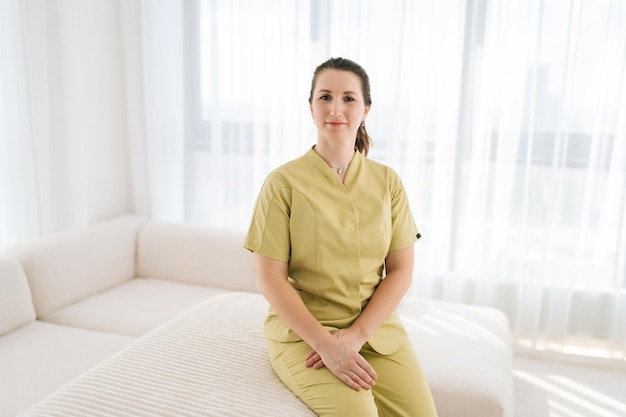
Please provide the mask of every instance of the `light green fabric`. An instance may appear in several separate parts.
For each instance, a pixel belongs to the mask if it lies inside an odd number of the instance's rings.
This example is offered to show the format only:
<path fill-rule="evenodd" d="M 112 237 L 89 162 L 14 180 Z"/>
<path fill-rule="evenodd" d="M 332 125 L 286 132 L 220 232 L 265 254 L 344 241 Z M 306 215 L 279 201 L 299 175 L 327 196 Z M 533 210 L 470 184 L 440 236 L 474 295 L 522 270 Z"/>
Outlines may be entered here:
<path fill-rule="evenodd" d="M 370 417 L 437 417 L 437 413 L 430 389 L 420 363 L 410 342 L 402 345 L 397 351 L 390 355 L 382 355 L 375 351 L 367 343 L 359 352 L 375 370 L 378 376 L 375 386 L 370 390 L 355 391 L 336 377 L 325 367 L 320 369 L 306 368 L 302 358 L 312 349 L 304 341 L 292 343 L 279 343 L 268 340 L 268 349 L 271 363 L 281 381 L 319 416 L 328 417 L 343 417 L 347 416 Z"/>
<path fill-rule="evenodd" d="M 314 149 L 310 149 L 305 155 L 276 169 L 267 178 L 259 194 L 244 247 L 265 256 L 289 263 L 289 278 L 310 311 L 329 330 L 348 327 L 358 316 L 367 303 L 384 275 L 384 260 L 389 252 L 408 247 L 416 241 L 418 232 L 411 214 L 404 188 L 398 176 L 392 169 L 364 157 L 359 152 L 355 153 L 342 183 Z M 394 313 L 369 340 L 373 348 L 384 354 L 392 353 L 407 341 L 398 316 Z M 265 327 L 266 338 L 282 342 L 302 340 L 270 310 Z"/>

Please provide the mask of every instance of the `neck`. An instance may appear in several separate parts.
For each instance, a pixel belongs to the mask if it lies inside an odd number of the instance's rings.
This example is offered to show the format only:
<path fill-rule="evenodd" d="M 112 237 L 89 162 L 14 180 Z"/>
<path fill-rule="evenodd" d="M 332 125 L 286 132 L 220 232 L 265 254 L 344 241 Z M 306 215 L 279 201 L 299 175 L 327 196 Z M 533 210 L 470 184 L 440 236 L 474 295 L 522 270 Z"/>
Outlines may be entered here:
<path fill-rule="evenodd" d="M 318 142 L 314 149 L 326 162 L 332 169 L 345 171 L 352 159 L 355 151 L 353 145 L 349 146 L 339 144 L 335 146 L 329 145 L 322 142 Z"/>

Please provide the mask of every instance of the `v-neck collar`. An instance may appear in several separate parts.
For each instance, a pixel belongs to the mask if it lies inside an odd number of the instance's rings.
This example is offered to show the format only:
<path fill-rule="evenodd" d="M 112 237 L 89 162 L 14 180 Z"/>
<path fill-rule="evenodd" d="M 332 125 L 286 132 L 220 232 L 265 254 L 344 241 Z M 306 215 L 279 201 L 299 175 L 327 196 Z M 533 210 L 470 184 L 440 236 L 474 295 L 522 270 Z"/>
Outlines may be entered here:
<path fill-rule="evenodd" d="M 345 173 L 343 184 L 338 178 L 333 170 L 319 154 L 314 150 L 315 146 L 314 144 L 307 152 L 305 155 L 308 160 L 317 168 L 324 177 L 334 179 L 340 184 L 346 186 L 356 174 L 359 170 L 362 158 L 361 153 L 355 150 L 354 154 Z"/>

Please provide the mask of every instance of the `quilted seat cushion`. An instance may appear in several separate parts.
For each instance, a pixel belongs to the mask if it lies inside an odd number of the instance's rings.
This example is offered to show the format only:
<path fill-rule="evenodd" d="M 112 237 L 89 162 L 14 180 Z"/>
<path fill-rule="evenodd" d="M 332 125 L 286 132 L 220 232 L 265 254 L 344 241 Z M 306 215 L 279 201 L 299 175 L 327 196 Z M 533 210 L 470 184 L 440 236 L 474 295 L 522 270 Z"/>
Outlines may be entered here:
<path fill-rule="evenodd" d="M 118 355 L 112 357 L 61 389 L 28 412 L 23 416 L 76 415 L 88 403 L 93 415 L 119 415 L 123 413 L 137 417 L 170 414 L 174 415 L 235 416 L 239 417 L 310 416 L 315 415 L 283 385 L 274 373 L 269 362 L 262 328 L 268 305 L 261 294 L 234 292 L 213 297 L 136 341 Z M 399 309 L 428 378 L 440 417 L 512 417 L 512 379 L 507 319 L 494 309 L 409 299 Z M 96 404 L 92 398 L 100 398 Z"/>
<path fill-rule="evenodd" d="M 149 417 L 164 415 L 178 416 L 231 417 L 315 417 L 313 413 L 286 388 L 274 373 L 268 360 L 266 343 L 262 333 L 262 327 L 267 308 L 264 298 L 258 294 L 233 292 L 214 297 L 136 341 L 121 352 L 85 373 L 24 413 L 22 417 L 35 416 L 47 417 L 81 415 L 88 406 L 90 415 Z"/>

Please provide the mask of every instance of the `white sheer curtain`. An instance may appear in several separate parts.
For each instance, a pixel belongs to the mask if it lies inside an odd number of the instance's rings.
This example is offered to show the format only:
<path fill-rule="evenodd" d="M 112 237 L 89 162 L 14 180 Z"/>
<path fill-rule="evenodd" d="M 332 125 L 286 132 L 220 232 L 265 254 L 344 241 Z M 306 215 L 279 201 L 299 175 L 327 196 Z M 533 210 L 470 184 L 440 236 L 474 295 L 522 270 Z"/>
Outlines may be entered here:
<path fill-rule="evenodd" d="M 44 9 L 38 1 L 1 0 L 0 5 L 0 247 L 39 235 L 49 229 L 50 201 L 46 174 L 48 170 L 47 122 L 46 57 L 45 43 L 41 38 L 45 26 Z"/>
<path fill-rule="evenodd" d="M 138 213 L 158 220 L 185 221 L 185 175 L 184 158 L 185 152 L 184 123 L 185 119 L 184 90 L 184 60 L 183 1 L 148 1 L 130 0 L 121 2 L 121 11 L 127 98 L 129 141 L 131 160 L 131 170 L 134 205 Z"/>
<path fill-rule="evenodd" d="M 519 344 L 538 349 L 583 353 L 623 359 L 626 345 L 626 35 L 626 3 L 617 0 L 505 1 L 478 0 L 456 1 L 245 1 L 206 0 L 202 1 L 135 3 L 136 22 L 141 24 L 140 48 L 144 63 L 130 67 L 143 83 L 139 93 L 146 112 L 141 119 L 147 151 L 133 158 L 148 166 L 149 204 L 161 217 L 245 230 L 257 191 L 269 170 L 301 154 L 316 141 L 307 102 L 313 68 L 330 56 L 345 56 L 362 64 L 371 75 L 373 108 L 367 123 L 375 144 L 370 157 L 392 166 L 403 176 L 415 217 L 425 238 L 416 246 L 417 264 L 413 295 L 494 306 L 508 313 Z"/>
<path fill-rule="evenodd" d="M 430 282 L 443 297 L 497 305 L 509 313 L 519 338 L 532 347 L 562 351 L 601 350 L 604 356 L 624 357 L 626 319 L 626 181 L 626 65 L 626 4 L 615 1 L 582 1 L 538 2 L 493 2 L 473 9 L 477 31 L 467 32 L 465 40 L 476 46 L 464 63 L 458 136 L 454 186 L 456 196 L 450 220 L 451 232 L 446 251 L 449 270 Z"/>
<path fill-rule="evenodd" d="M 120 34 L 120 7 L 118 3 L 101 0 L 82 2 L 35 0 L 1 0 L 0 8 L 0 248 L 42 235 L 74 228 L 130 211 L 131 207 L 128 186 L 128 159 L 126 129 L 125 91 L 123 87 L 122 42 Z"/>

